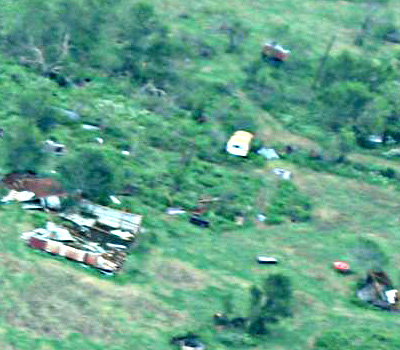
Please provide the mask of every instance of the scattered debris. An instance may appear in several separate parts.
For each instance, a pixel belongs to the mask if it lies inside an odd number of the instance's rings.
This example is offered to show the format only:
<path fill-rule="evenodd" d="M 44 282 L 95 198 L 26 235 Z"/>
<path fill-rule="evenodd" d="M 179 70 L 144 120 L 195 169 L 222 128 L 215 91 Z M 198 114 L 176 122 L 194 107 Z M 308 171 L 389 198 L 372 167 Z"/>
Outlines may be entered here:
<path fill-rule="evenodd" d="M 206 220 L 198 216 L 191 216 L 189 221 L 193 224 L 201 227 L 205 228 L 209 227 L 210 224 L 209 221 Z"/>
<path fill-rule="evenodd" d="M 263 264 L 277 264 L 278 262 L 278 260 L 276 258 L 263 256 L 258 256 L 257 259 L 258 263 Z"/>
<path fill-rule="evenodd" d="M 205 349 L 205 345 L 200 341 L 198 336 L 190 333 L 188 335 L 180 337 L 175 337 L 171 340 L 171 344 L 179 346 L 181 350 L 203 350 Z"/>
<path fill-rule="evenodd" d="M 48 209 L 56 211 L 61 210 L 61 201 L 60 196 L 66 196 L 60 184 L 49 178 L 37 178 L 33 175 L 29 174 L 15 174 L 10 174 L 3 178 L 3 182 L 10 191 L 8 195 L 1 199 L 1 203 L 7 203 L 11 201 L 17 201 L 23 203 L 22 208 L 29 210 L 43 210 Z"/>
<path fill-rule="evenodd" d="M 95 139 L 101 146 L 104 142 L 104 139 L 99 137 L 96 137 Z"/>
<path fill-rule="evenodd" d="M 287 145 L 285 148 L 285 152 L 286 154 L 290 154 L 294 152 L 298 151 L 299 148 L 296 146 L 291 145 Z"/>
<path fill-rule="evenodd" d="M 51 140 L 46 140 L 44 143 L 44 145 L 45 151 L 58 155 L 62 155 L 66 154 L 66 149 L 65 145 L 57 143 Z"/>
<path fill-rule="evenodd" d="M 396 29 L 398 28 L 394 28 L 384 36 L 384 40 L 388 41 L 388 42 L 400 44 L 400 30 Z"/>
<path fill-rule="evenodd" d="M 40 203 L 43 208 L 47 208 L 52 210 L 57 211 L 61 210 L 61 202 L 60 197 L 56 196 L 47 196 L 49 197 L 40 198 Z"/>
<path fill-rule="evenodd" d="M 73 223 L 78 226 L 90 228 L 94 226 L 96 222 L 96 219 L 92 218 L 85 218 L 78 214 L 74 213 L 67 214 L 65 213 L 61 213 L 59 216 L 64 219 Z"/>
<path fill-rule="evenodd" d="M 263 47 L 262 50 L 262 57 L 265 59 L 272 59 L 278 61 L 285 61 L 289 58 L 290 54 L 290 50 L 285 49 L 280 45 L 276 43 L 278 42 L 273 41 L 271 42 L 266 42 Z"/>
<path fill-rule="evenodd" d="M 264 222 L 267 218 L 266 216 L 262 214 L 258 214 L 257 216 L 257 220 L 260 222 Z"/>
<path fill-rule="evenodd" d="M 47 222 L 46 227 L 48 234 L 46 237 L 54 240 L 61 241 L 73 241 L 75 240 L 69 232 L 68 230 L 51 222 Z"/>
<path fill-rule="evenodd" d="M 280 168 L 274 168 L 274 169 L 270 171 L 275 174 L 281 178 L 282 179 L 286 180 L 290 180 L 291 176 L 291 172 Z"/>
<path fill-rule="evenodd" d="M 142 216 L 124 212 L 94 204 L 88 201 L 83 201 L 79 204 L 84 214 L 78 213 L 60 213 L 59 217 L 70 223 L 69 226 L 63 226 L 57 225 L 51 222 L 47 223 L 45 228 L 36 229 L 30 232 L 25 232 L 21 236 L 31 247 L 45 251 L 53 254 L 62 256 L 99 269 L 103 271 L 114 273 L 122 267 L 126 256 L 126 252 L 131 246 L 140 230 Z"/>
<path fill-rule="evenodd" d="M 109 233 L 117 236 L 124 240 L 132 240 L 130 239 L 134 238 L 134 234 L 131 233 L 127 231 L 119 230 L 110 230 Z"/>
<path fill-rule="evenodd" d="M 121 203 L 121 201 L 119 199 L 112 195 L 109 196 L 109 197 L 112 202 L 117 205 L 120 205 Z"/>
<path fill-rule="evenodd" d="M 100 130 L 100 127 L 95 125 L 87 124 L 82 124 L 82 129 L 87 130 L 93 131 L 97 131 Z"/>
<path fill-rule="evenodd" d="M 54 108 L 63 114 L 71 120 L 75 121 L 80 119 L 80 115 L 77 112 L 70 110 L 54 107 Z"/>
<path fill-rule="evenodd" d="M 367 141 L 372 144 L 382 144 L 383 142 L 383 137 L 379 135 L 370 135 L 367 137 Z"/>
<path fill-rule="evenodd" d="M 367 275 L 364 286 L 358 290 L 357 295 L 360 299 L 371 304 L 382 308 L 387 310 L 398 311 L 400 309 L 398 293 L 397 289 L 394 289 L 391 281 L 389 277 L 382 271 L 370 271 Z"/>
<path fill-rule="evenodd" d="M 81 201 L 81 206 L 84 212 L 97 217 L 97 222 L 110 228 L 115 229 L 119 229 L 132 232 L 134 234 L 138 233 L 142 220 L 142 216 L 125 212 L 94 204 L 86 200 Z"/>
<path fill-rule="evenodd" d="M 65 196 L 66 193 L 59 183 L 53 179 L 49 178 L 38 178 L 32 174 L 12 173 L 5 176 L 2 181 L 7 188 L 11 190 L 22 191 L 29 191 L 34 193 L 36 198 L 43 198 L 51 196 Z"/>
<path fill-rule="evenodd" d="M 178 215 L 185 214 L 186 212 L 186 211 L 180 208 L 176 208 L 172 207 L 171 208 L 167 208 L 166 213 L 168 215 Z"/>
<path fill-rule="evenodd" d="M 350 265 L 348 263 L 341 261 L 335 261 L 333 264 L 333 268 L 337 271 L 344 274 L 347 274 L 351 272 Z"/>
<path fill-rule="evenodd" d="M 271 160 L 280 159 L 279 155 L 276 152 L 273 148 L 265 148 L 263 147 L 257 151 L 257 154 L 261 155 L 267 159 L 267 160 Z"/>
<path fill-rule="evenodd" d="M 235 217 L 235 221 L 236 225 L 241 226 L 243 226 L 244 222 L 244 216 L 242 215 L 238 215 Z"/>
<path fill-rule="evenodd" d="M 8 195 L 2 198 L 1 201 L 1 202 L 5 203 L 13 201 L 22 202 L 28 201 L 35 197 L 35 193 L 34 193 L 30 191 L 21 191 L 11 190 L 8 194 Z"/>
<path fill-rule="evenodd" d="M 233 155 L 245 157 L 248 153 L 250 149 L 250 143 L 254 135 L 246 131 L 239 130 L 234 133 L 229 140 L 226 146 L 226 151 L 231 154 Z"/>

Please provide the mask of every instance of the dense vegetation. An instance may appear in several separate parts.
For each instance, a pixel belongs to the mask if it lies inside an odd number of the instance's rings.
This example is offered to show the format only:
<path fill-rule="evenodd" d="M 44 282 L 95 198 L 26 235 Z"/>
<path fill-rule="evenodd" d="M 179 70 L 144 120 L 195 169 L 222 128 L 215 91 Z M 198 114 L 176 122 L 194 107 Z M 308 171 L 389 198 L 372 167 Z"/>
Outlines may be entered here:
<path fill-rule="evenodd" d="M 78 265 L 30 250 L 18 238 L 21 232 L 44 224 L 48 213 L 27 213 L 15 204 L 0 206 L 1 269 L 0 346 L 4 350 L 83 349 L 167 349 L 173 337 L 194 333 L 211 349 L 304 349 L 317 350 L 356 349 L 398 349 L 400 342 L 398 316 L 362 304 L 354 298 L 356 287 L 368 268 L 384 268 L 398 285 L 396 265 L 400 245 L 397 202 L 400 180 L 398 160 L 384 156 L 400 142 L 400 46 L 393 42 L 400 29 L 399 0 L 367 2 L 359 1 L 213 1 L 53 0 L 0 0 L 0 127 L 4 131 L 0 143 L 0 174 L 29 171 L 57 178 L 71 195 L 78 193 L 97 202 L 112 206 L 109 195 L 121 195 L 119 208 L 144 215 L 144 232 L 129 256 L 121 274 L 108 278 Z M 246 159 L 232 156 L 223 151 L 230 134 L 239 128 L 254 133 L 253 150 Z M 163 214 L 168 206 L 194 210 L 204 198 L 212 199 L 204 216 L 210 223 L 210 229 L 200 229 L 188 223 L 188 215 L 174 217 Z M 267 39 L 275 40 L 292 50 L 289 61 L 282 63 L 260 57 L 261 44 Z M 332 260 L 348 259 L 356 274 L 342 277 L 331 270 Z M 61 157 L 43 151 L 44 139 L 66 144 L 67 154 Z M 263 146 L 275 147 L 282 159 L 270 162 L 254 152 Z M 276 256 L 281 262 L 276 266 L 256 266 L 258 254 Z M 277 166 L 292 171 L 292 180 L 281 180 L 270 171 Z M 224 313 L 218 324 L 212 322 L 215 313 Z M 379 146 L 371 141 L 371 136 L 383 139 Z M 243 226 L 237 225 L 238 218 L 244 218 Z"/>

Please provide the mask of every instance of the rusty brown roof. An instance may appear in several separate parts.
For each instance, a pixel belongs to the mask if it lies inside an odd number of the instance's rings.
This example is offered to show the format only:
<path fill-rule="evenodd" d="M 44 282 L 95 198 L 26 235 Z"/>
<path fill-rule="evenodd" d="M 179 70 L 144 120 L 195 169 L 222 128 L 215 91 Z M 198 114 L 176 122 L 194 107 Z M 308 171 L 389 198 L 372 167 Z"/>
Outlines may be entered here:
<path fill-rule="evenodd" d="M 41 198 L 51 196 L 61 196 L 66 194 L 65 190 L 64 190 L 59 182 L 53 179 L 49 178 L 39 178 L 31 174 L 12 173 L 5 176 L 2 181 L 7 188 L 19 191 L 29 191 L 35 193 L 36 198 Z"/>

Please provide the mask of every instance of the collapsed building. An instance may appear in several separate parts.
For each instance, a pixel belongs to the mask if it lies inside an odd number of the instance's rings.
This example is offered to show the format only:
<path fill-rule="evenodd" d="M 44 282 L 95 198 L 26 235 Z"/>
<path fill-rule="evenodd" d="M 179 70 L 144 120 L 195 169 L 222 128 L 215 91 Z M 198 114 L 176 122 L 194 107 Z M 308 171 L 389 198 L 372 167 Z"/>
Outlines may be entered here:
<path fill-rule="evenodd" d="M 395 311 L 399 311 L 400 309 L 398 290 L 394 288 L 392 282 L 385 272 L 381 271 L 369 271 L 365 280 L 361 288 L 357 292 L 358 298 L 375 306 L 388 310 Z"/>
<path fill-rule="evenodd" d="M 58 181 L 48 177 L 37 177 L 36 175 L 29 173 L 11 173 L 2 178 L 2 182 L 6 188 L 10 190 L 9 194 L 2 198 L 1 202 L 6 203 L 10 201 L 16 201 L 21 202 L 24 209 L 41 209 L 46 208 L 56 210 L 61 210 L 61 202 L 60 197 L 67 196 L 66 192 Z"/>
<path fill-rule="evenodd" d="M 78 212 L 62 213 L 57 216 L 64 221 L 62 225 L 56 225 L 52 222 L 48 222 L 45 228 L 41 228 L 28 232 L 22 233 L 21 238 L 25 240 L 30 247 L 48 252 L 54 255 L 58 255 L 88 265 L 106 272 L 116 272 L 123 266 L 127 253 L 135 241 L 140 229 L 143 216 L 124 212 L 95 204 L 88 201 L 81 201 Z"/>

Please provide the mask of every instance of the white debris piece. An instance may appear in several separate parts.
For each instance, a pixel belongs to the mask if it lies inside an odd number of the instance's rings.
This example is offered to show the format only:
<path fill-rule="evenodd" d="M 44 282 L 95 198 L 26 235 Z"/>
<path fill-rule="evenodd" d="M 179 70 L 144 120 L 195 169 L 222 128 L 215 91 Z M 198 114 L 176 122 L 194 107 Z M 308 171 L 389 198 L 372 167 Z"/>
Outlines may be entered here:
<path fill-rule="evenodd" d="M 111 230 L 110 233 L 111 234 L 115 235 L 125 240 L 129 240 L 135 236 L 131 233 L 127 231 L 118 230 L 118 229 L 116 230 Z"/>
<path fill-rule="evenodd" d="M 276 258 L 263 256 L 259 256 L 257 259 L 257 261 L 261 264 L 277 264 L 278 262 L 278 260 Z"/>
<path fill-rule="evenodd" d="M 101 145 L 104 143 L 104 142 L 103 138 L 98 137 L 94 139 Z"/>
<path fill-rule="evenodd" d="M 68 230 L 55 224 L 51 222 L 47 222 L 46 225 L 46 229 L 49 233 L 49 237 L 55 240 L 62 241 L 73 241 L 75 240 L 69 232 Z"/>
<path fill-rule="evenodd" d="M 50 197 L 42 198 L 41 199 L 41 203 L 43 206 L 44 207 L 54 210 L 60 210 L 61 208 L 61 201 L 59 197 L 57 196 L 48 196 Z"/>
<path fill-rule="evenodd" d="M 93 227 L 96 221 L 96 219 L 89 218 L 85 218 L 78 214 L 66 214 L 62 213 L 58 216 L 62 217 L 62 218 L 72 222 L 79 226 L 92 227 Z"/>
<path fill-rule="evenodd" d="M 124 151 L 121 151 L 121 155 L 122 154 L 126 156 L 129 156 L 130 154 L 130 152 L 126 150 L 122 150 Z"/>
<path fill-rule="evenodd" d="M 0 201 L 5 203 L 10 201 L 14 201 L 23 202 L 28 201 L 35 197 L 35 195 L 33 192 L 27 191 L 20 191 L 10 190 L 9 194 L 1 199 L 2 200 Z"/>
<path fill-rule="evenodd" d="M 257 154 L 261 155 L 267 159 L 268 160 L 273 160 L 281 158 L 279 156 L 273 148 L 265 148 L 263 147 L 257 151 Z"/>
<path fill-rule="evenodd" d="M 87 130 L 96 131 L 100 129 L 98 126 L 87 124 L 82 124 L 82 129 Z"/>
<path fill-rule="evenodd" d="M 389 290 L 385 292 L 385 294 L 389 303 L 391 304 L 395 304 L 396 300 L 396 298 L 398 291 L 397 289 L 391 289 L 393 290 Z"/>
<path fill-rule="evenodd" d="M 275 168 L 270 172 L 272 172 L 281 178 L 285 180 L 290 180 L 291 176 L 291 172 L 280 168 Z"/>
<path fill-rule="evenodd" d="M 264 222 L 267 218 L 266 216 L 262 214 L 258 214 L 257 216 L 257 220 L 260 222 Z"/>
<path fill-rule="evenodd" d="M 121 203 L 121 201 L 119 199 L 112 195 L 109 196 L 109 197 L 114 204 L 120 205 Z"/>
<path fill-rule="evenodd" d="M 25 232 L 20 235 L 20 238 L 24 240 L 29 240 L 30 237 L 36 236 L 47 237 L 48 235 L 48 231 L 42 228 L 39 228 L 32 231 L 26 232 Z"/>
<path fill-rule="evenodd" d="M 186 211 L 180 208 L 175 208 L 171 207 L 173 208 L 167 208 L 166 213 L 166 214 L 171 215 L 180 215 L 186 213 Z"/>

